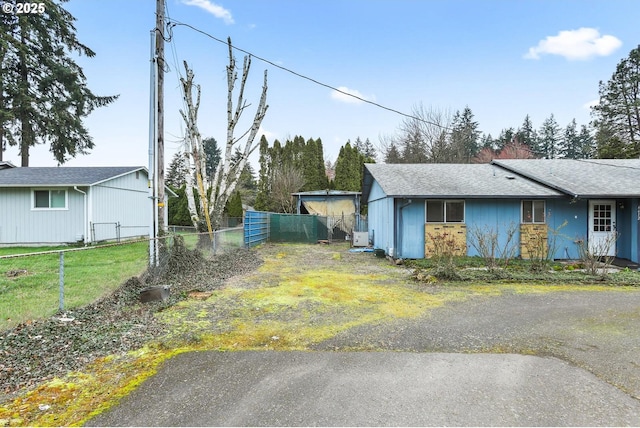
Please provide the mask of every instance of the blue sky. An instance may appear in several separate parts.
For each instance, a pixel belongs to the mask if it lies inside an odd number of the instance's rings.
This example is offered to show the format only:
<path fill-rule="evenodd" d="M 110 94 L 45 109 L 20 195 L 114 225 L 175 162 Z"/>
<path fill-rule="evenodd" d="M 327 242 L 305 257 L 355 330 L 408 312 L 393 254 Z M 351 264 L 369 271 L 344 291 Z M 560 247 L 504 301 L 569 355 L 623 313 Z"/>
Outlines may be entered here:
<path fill-rule="evenodd" d="M 418 105 L 446 113 L 470 107 L 481 131 L 497 136 L 503 128 L 520 126 L 528 113 L 537 129 L 552 113 L 562 128 L 575 118 L 579 125 L 590 122 L 588 105 L 598 99 L 598 81 L 608 81 L 620 60 L 640 43 L 638 0 L 510 0 L 321 0 L 166 0 L 169 17 L 221 39 L 231 38 L 234 45 L 309 78 L 408 114 Z M 75 16 L 78 38 L 96 52 L 95 58 L 79 58 L 91 89 L 98 95 L 120 94 L 120 98 L 109 106 L 97 110 L 85 121 L 96 145 L 91 154 L 68 161 L 67 166 L 148 165 L 150 33 L 155 24 L 155 0 L 70 0 L 65 7 Z M 270 142 L 299 136 L 323 140 L 326 158 L 335 162 L 340 146 L 359 137 L 378 145 L 381 137 L 394 135 L 404 118 L 396 113 L 337 94 L 331 90 L 254 58 L 245 96 L 255 108 L 259 99 L 264 69 L 268 70 L 268 111 L 260 129 Z M 167 164 L 178 149 L 185 131 L 179 111 L 183 106 L 179 80 L 184 74 L 182 62 L 187 60 L 203 90 L 198 125 L 204 137 L 214 137 L 221 145 L 226 139 L 226 84 L 227 46 L 184 26 L 177 26 L 165 48 L 168 68 L 165 80 L 165 132 Z M 55 161 L 44 145 L 31 150 L 30 166 L 56 166 Z M 20 164 L 16 148 L 5 151 L 5 159 Z M 250 108 L 238 130 L 246 130 L 255 110 Z M 239 65 L 245 54 L 235 51 Z"/>

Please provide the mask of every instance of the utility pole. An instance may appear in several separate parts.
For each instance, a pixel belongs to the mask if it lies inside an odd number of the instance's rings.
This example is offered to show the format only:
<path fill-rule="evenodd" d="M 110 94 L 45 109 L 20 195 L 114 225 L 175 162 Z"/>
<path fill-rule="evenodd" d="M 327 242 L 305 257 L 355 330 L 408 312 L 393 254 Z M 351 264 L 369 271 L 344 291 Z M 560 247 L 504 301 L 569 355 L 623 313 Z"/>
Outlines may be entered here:
<path fill-rule="evenodd" d="M 156 162 L 155 160 L 156 169 L 155 173 L 157 186 L 157 214 L 158 228 L 161 237 L 165 229 L 165 206 L 164 173 L 164 101 L 163 91 L 165 62 L 164 59 L 164 22 L 165 0 L 156 0 L 156 34 L 157 82 L 157 90 L 156 94 L 157 106 L 157 127 Z M 159 242 L 159 247 L 164 246 Z"/>

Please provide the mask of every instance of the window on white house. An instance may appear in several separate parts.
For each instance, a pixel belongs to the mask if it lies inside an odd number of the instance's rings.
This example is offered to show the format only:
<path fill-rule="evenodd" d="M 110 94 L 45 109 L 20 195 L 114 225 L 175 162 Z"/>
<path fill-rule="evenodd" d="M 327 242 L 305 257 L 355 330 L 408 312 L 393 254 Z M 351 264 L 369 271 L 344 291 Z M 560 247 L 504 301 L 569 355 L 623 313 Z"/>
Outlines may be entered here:
<path fill-rule="evenodd" d="M 522 223 L 545 223 L 545 201 L 537 200 L 522 200 Z"/>
<path fill-rule="evenodd" d="M 34 208 L 39 209 L 66 209 L 66 190 L 34 190 Z"/>
<path fill-rule="evenodd" d="M 464 201 L 426 200 L 426 223 L 464 223 Z"/>

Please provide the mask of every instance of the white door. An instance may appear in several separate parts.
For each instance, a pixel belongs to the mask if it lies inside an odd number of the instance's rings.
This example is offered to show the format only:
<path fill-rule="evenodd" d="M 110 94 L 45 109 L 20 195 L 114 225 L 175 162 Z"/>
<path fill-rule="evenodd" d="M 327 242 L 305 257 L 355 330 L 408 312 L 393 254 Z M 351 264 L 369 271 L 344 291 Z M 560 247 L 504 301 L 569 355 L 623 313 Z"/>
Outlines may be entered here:
<path fill-rule="evenodd" d="M 588 242 L 590 251 L 595 255 L 600 256 L 616 256 L 616 205 L 614 200 L 589 200 L 589 231 Z"/>

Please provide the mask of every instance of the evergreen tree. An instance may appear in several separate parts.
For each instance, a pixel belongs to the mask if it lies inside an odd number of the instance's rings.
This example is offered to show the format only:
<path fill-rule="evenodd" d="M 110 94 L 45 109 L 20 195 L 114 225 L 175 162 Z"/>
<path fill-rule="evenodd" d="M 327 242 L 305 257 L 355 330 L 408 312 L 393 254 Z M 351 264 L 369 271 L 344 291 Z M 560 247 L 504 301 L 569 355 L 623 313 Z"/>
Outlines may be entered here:
<path fill-rule="evenodd" d="M 168 200 L 168 224 L 178 226 L 193 226 L 188 207 L 185 186 L 174 189 L 174 190 L 178 197 L 170 196 Z M 199 204 L 199 198 L 197 194 L 194 196 Z"/>
<path fill-rule="evenodd" d="M 516 136 L 516 132 L 513 127 L 502 130 L 497 140 L 494 141 L 495 146 L 495 150 L 500 151 L 505 148 L 504 147 L 513 142 Z"/>
<path fill-rule="evenodd" d="M 527 146 L 528 146 L 532 153 L 537 154 L 538 142 L 538 137 L 531 120 L 529 115 L 527 114 L 521 126 L 517 131 L 516 135 L 518 142 Z"/>
<path fill-rule="evenodd" d="M 327 184 L 326 175 L 324 171 L 324 164 L 322 143 L 320 139 L 316 140 L 310 138 L 302 148 L 301 162 L 294 166 L 302 172 L 304 182 L 303 191 L 321 190 L 327 188 Z M 301 148 L 293 146 L 298 150 Z"/>
<path fill-rule="evenodd" d="M 96 108 L 108 105 L 116 100 L 118 96 L 97 96 L 88 89 L 84 73 L 69 54 L 73 52 L 92 58 L 96 54 L 76 38 L 75 18 L 61 6 L 66 0 L 60 2 L 48 1 L 41 3 L 43 9 L 34 14 L 17 14 L 1 13 L 0 23 L 0 153 L 6 144 L 19 146 L 22 167 L 29 166 L 29 149 L 38 144 L 48 144 L 55 159 L 60 165 L 80 154 L 85 154 L 95 146 L 82 120 Z M 17 0 L 6 0 L 5 3 L 16 4 Z"/>
<path fill-rule="evenodd" d="M 173 157 L 167 170 L 167 173 L 165 179 L 166 184 L 174 189 L 178 189 L 185 184 L 185 178 L 188 172 L 187 169 L 186 161 L 182 152 L 176 152 Z"/>
<path fill-rule="evenodd" d="M 339 155 L 336 161 L 334 186 L 336 190 L 355 191 L 360 191 L 362 186 L 363 165 L 365 162 L 365 158 L 356 148 L 351 146 L 350 142 L 347 142 L 340 150 Z"/>
<path fill-rule="evenodd" d="M 368 138 L 363 142 L 358 136 L 354 142 L 354 146 L 365 158 L 370 159 L 375 162 L 377 158 L 377 152 L 375 148 Z"/>
<path fill-rule="evenodd" d="M 254 206 L 256 210 L 262 211 L 266 211 L 270 210 L 269 201 L 270 182 L 269 178 L 271 166 L 271 160 L 267 138 L 263 135 L 261 138 L 259 148 L 259 172 L 258 189 Z"/>
<path fill-rule="evenodd" d="M 487 148 L 492 150 L 494 149 L 496 144 L 491 134 L 482 134 L 482 136 L 480 140 L 479 149 L 483 149 Z"/>
<path fill-rule="evenodd" d="M 227 213 L 230 218 L 243 218 L 243 213 L 242 200 L 241 195 L 239 191 L 235 191 L 230 199 L 227 204 Z"/>
<path fill-rule="evenodd" d="M 212 180 L 216 170 L 217 166 L 221 159 L 221 149 L 218 147 L 217 142 L 214 137 L 210 137 L 203 140 L 203 144 L 206 160 L 206 173 L 210 180 Z"/>
<path fill-rule="evenodd" d="M 620 157 L 637 158 L 640 154 L 640 45 L 629 53 L 628 58 L 623 59 L 617 66 L 615 71 L 607 83 L 599 82 L 599 104 L 592 108 L 594 119 L 593 124 L 596 131 L 596 138 L 598 146 L 598 155 L 600 156 L 604 153 L 616 158 Z"/>
<path fill-rule="evenodd" d="M 257 199 L 258 186 L 255 180 L 255 173 L 251 164 L 248 161 L 244 166 L 237 183 L 236 188 L 243 200 L 249 205 L 253 205 Z M 243 154 L 237 148 L 231 160 L 231 167 L 234 172 Z"/>
<path fill-rule="evenodd" d="M 594 138 L 591 131 L 587 125 L 582 125 L 578 137 L 578 146 L 577 153 L 578 159 L 588 159 L 594 157 L 596 151 Z"/>
<path fill-rule="evenodd" d="M 398 149 L 394 142 L 390 144 L 385 155 L 384 162 L 384 163 L 388 164 L 392 164 L 403 163 L 402 161 L 401 154 Z"/>
<path fill-rule="evenodd" d="M 470 163 L 473 157 L 478 153 L 480 133 L 478 130 L 478 123 L 473 120 L 474 116 L 470 108 L 466 106 L 462 113 L 456 112 L 453 119 L 449 145 L 449 150 L 450 154 L 445 162 L 458 163 Z"/>
<path fill-rule="evenodd" d="M 563 147 L 561 130 L 552 113 L 549 118 L 545 119 L 539 131 L 539 147 L 541 156 L 547 159 L 561 158 L 563 151 Z"/>
<path fill-rule="evenodd" d="M 596 143 L 596 157 L 602 159 L 624 159 L 636 157 L 636 153 L 632 146 L 631 146 L 621 139 L 616 133 L 605 126 L 599 125 L 596 131 L 595 139 Z"/>
<path fill-rule="evenodd" d="M 318 180 L 318 188 L 315 190 L 329 189 L 329 182 L 328 178 L 326 174 L 324 156 L 324 150 L 322 142 L 320 138 L 316 139 L 316 154 L 315 165 L 319 179 Z"/>
<path fill-rule="evenodd" d="M 563 142 L 564 140 L 564 150 L 561 157 L 572 159 L 580 159 L 581 145 L 577 128 L 577 124 L 575 118 L 565 127 Z"/>

